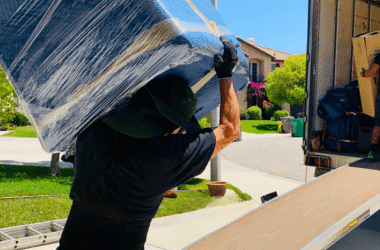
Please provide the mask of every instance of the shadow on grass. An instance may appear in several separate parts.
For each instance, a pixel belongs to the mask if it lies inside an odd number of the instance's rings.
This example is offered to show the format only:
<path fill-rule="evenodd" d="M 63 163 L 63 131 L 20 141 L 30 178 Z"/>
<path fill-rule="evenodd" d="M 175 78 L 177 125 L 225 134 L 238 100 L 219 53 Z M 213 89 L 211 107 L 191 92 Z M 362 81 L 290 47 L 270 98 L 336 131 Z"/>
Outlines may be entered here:
<path fill-rule="evenodd" d="M 69 177 L 73 178 L 74 174 L 74 169 L 70 168 L 60 168 L 61 176 L 52 176 L 48 175 L 50 167 L 36 166 L 11 165 L 4 165 L 0 164 L 0 179 L 6 179 L 10 180 L 19 181 L 26 179 L 32 180 L 35 179 L 49 179 L 53 180 L 66 179 Z"/>
<path fill-rule="evenodd" d="M 278 125 L 276 124 L 262 124 L 255 126 L 256 125 L 251 126 L 254 127 L 258 130 L 265 131 L 277 131 L 278 129 Z"/>
<path fill-rule="evenodd" d="M 200 183 L 204 180 L 198 178 L 194 178 L 185 183 L 186 184 L 191 185 L 195 185 Z"/>

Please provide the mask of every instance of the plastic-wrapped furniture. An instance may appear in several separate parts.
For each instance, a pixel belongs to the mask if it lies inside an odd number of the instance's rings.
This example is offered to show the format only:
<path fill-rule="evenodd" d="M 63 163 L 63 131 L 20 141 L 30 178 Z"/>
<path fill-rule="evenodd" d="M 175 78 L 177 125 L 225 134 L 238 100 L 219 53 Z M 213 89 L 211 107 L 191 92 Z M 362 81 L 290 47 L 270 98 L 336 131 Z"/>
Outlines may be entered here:
<path fill-rule="evenodd" d="M 195 116 L 199 120 L 216 108 L 220 101 L 218 81 L 214 69 L 214 55 L 223 53 L 223 46 L 219 39 L 220 34 L 231 40 L 239 47 L 239 43 L 226 26 L 221 17 L 210 1 L 200 0 L 93 0 L 89 1 L 75 0 L 70 1 L 58 0 L 27 0 L 23 2 L 16 0 L 20 5 L 15 12 L 15 5 L 10 5 L 8 0 L 0 0 L 0 5 L 7 16 L 0 16 L 0 62 L 19 98 L 19 104 L 29 118 L 37 133 L 44 150 L 50 153 L 66 150 L 79 133 L 93 122 L 112 112 L 128 105 L 130 97 L 151 80 L 171 75 L 181 76 L 195 92 L 198 103 Z M 236 93 L 242 90 L 248 85 L 248 63 L 242 51 L 238 48 L 239 62 L 233 73 L 233 80 Z"/>

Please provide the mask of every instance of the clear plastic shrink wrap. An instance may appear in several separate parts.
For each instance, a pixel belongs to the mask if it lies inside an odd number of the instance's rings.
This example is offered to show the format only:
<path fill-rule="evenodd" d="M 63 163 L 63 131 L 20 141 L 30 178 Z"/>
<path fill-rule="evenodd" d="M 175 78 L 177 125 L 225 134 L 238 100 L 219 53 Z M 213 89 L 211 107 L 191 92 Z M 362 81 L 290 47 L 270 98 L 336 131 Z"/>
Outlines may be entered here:
<path fill-rule="evenodd" d="M 239 43 L 229 30 L 210 0 L 28 0 L 24 1 L 14 0 L 0 0 L 0 62 L 19 98 L 19 105 L 30 119 L 44 150 L 49 153 L 65 151 L 73 140 L 94 121 L 128 105 L 130 97 L 137 91 L 153 79 L 173 75 L 182 77 L 192 89 L 197 99 L 197 111 L 195 115 L 198 120 L 215 109 L 220 102 L 219 86 L 214 67 L 214 55 L 223 53 L 223 45 L 219 39 L 220 34 L 231 40 L 238 46 Z M 239 47 L 239 62 L 233 73 L 233 80 L 236 93 L 243 90 L 248 84 L 248 61 Z"/>

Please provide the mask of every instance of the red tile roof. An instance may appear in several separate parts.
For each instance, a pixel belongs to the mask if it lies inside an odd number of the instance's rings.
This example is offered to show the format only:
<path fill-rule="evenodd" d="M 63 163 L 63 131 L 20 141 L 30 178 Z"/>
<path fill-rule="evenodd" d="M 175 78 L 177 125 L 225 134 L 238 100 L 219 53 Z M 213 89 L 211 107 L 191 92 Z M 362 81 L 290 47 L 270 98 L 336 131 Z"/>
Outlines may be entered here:
<path fill-rule="evenodd" d="M 288 57 L 292 56 L 291 54 L 275 50 L 271 49 L 265 47 L 252 44 L 246 41 L 239 37 L 237 37 L 237 39 L 239 42 L 244 44 L 270 57 L 271 57 L 272 61 L 283 61 L 287 59 Z"/>

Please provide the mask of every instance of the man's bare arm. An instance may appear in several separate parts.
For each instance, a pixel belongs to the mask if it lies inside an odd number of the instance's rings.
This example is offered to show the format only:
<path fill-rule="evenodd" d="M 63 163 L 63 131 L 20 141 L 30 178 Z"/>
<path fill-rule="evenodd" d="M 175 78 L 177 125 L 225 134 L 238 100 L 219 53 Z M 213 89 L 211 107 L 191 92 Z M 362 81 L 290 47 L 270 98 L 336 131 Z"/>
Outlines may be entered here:
<path fill-rule="evenodd" d="M 213 130 L 216 138 L 216 145 L 212 157 L 216 155 L 224 148 L 235 140 L 240 135 L 240 110 L 236 95 L 233 87 L 232 78 L 232 72 L 238 61 L 238 55 L 237 50 L 232 41 L 222 36 L 221 35 L 220 39 L 224 46 L 224 51 L 223 56 L 219 55 L 215 55 L 215 70 L 219 79 L 221 100 L 220 111 L 220 125 Z"/>
<path fill-rule="evenodd" d="M 220 110 L 220 125 L 214 129 L 214 133 L 216 138 L 216 145 L 212 157 L 216 155 L 224 148 L 230 144 L 239 137 L 240 133 L 240 115 L 239 111 L 240 109 L 231 78 L 219 80 L 220 84 L 221 101 Z"/>

